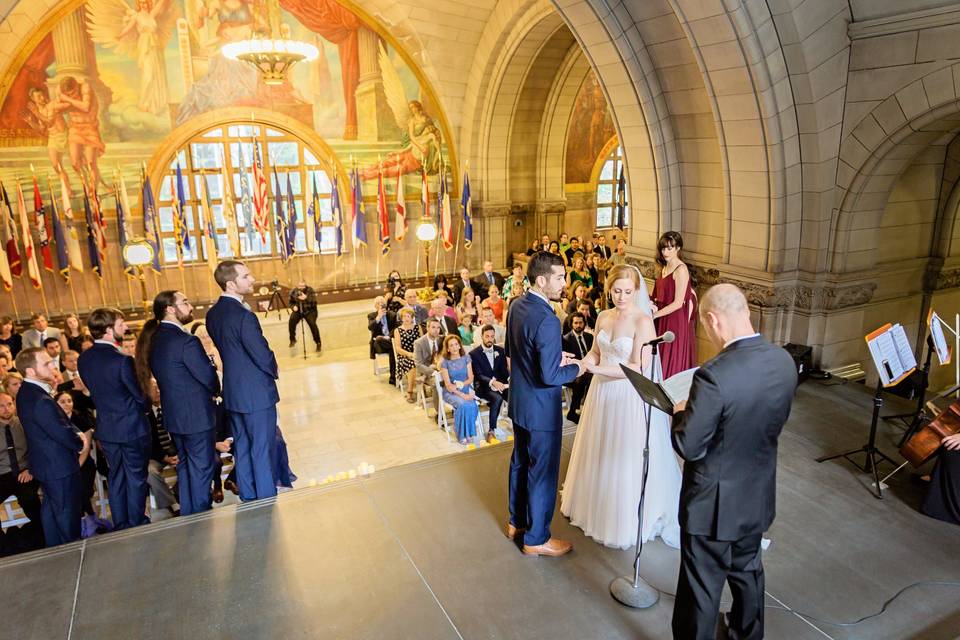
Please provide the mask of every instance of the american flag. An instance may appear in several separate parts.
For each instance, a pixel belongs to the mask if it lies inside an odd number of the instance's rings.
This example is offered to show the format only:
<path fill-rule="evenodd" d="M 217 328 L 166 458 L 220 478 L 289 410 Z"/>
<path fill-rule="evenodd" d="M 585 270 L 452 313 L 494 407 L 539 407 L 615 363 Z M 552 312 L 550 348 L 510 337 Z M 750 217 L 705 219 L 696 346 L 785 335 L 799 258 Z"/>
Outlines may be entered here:
<path fill-rule="evenodd" d="M 268 194 L 268 186 L 263 172 L 263 168 L 258 141 L 254 140 L 253 175 L 254 185 L 252 197 L 254 212 L 254 227 L 260 233 L 262 242 L 266 243 L 269 230 L 269 214 L 267 202 Z"/>
<path fill-rule="evenodd" d="M 40 192 L 36 177 L 34 175 L 33 180 L 33 189 L 35 220 L 37 225 L 39 241 L 40 251 L 44 267 L 49 271 L 53 272 L 53 263 L 49 238 L 49 233 L 45 209 Z"/>

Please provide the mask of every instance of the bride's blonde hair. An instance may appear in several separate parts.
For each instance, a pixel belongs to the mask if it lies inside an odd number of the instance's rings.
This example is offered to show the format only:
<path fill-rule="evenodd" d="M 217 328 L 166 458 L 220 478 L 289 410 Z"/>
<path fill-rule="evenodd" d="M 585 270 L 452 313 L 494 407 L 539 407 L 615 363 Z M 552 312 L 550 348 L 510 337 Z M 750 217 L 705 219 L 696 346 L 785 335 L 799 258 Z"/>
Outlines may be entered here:
<path fill-rule="evenodd" d="M 609 296 L 611 288 L 614 282 L 621 279 L 630 279 L 637 290 L 642 284 L 641 274 L 635 266 L 627 264 L 620 264 L 611 268 L 606 277 L 605 286 L 605 294 Z"/>

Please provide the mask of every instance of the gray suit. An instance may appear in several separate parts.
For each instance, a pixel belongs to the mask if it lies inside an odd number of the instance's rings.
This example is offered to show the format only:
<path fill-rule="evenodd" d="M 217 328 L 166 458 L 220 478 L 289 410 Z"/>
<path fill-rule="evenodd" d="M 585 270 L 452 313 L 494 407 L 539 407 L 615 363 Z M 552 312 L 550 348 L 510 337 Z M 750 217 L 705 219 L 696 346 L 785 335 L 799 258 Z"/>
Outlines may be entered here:
<path fill-rule="evenodd" d="M 436 347 L 431 346 L 431 338 L 427 335 L 423 335 L 415 341 L 413 350 L 414 354 L 415 365 L 418 373 L 424 377 L 425 387 L 429 396 L 430 390 L 435 390 L 434 375 L 437 370 L 433 365 L 434 359 L 434 355 L 438 352 L 442 345 L 442 336 L 439 336 L 435 339 Z M 435 407 L 439 410 L 439 400 L 433 392 Z"/>
<path fill-rule="evenodd" d="M 23 348 L 39 348 L 43 347 L 41 335 L 36 329 L 32 327 L 23 332 L 22 336 Z M 62 336 L 60 330 L 55 327 L 48 326 L 44 333 L 46 334 L 45 338 L 55 338 L 59 339 Z"/>

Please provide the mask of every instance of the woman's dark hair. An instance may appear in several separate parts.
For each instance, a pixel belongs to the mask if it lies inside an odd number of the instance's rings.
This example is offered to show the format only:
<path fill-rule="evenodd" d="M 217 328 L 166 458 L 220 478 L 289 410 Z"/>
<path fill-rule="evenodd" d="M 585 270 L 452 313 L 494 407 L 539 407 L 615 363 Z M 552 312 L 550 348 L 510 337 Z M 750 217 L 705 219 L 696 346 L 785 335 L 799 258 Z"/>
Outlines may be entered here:
<path fill-rule="evenodd" d="M 662 267 L 666 265 L 666 260 L 663 259 L 662 252 L 664 248 L 675 247 L 678 249 L 678 258 L 683 246 L 683 240 L 681 234 L 675 231 L 668 231 L 661 236 L 658 240 L 656 262 Z"/>
<path fill-rule="evenodd" d="M 388 283 L 402 283 L 402 279 L 401 274 L 396 270 L 392 270 L 389 274 L 387 279 Z"/>
<path fill-rule="evenodd" d="M 539 276 L 549 277 L 552 272 L 552 267 L 556 266 L 565 267 L 562 259 L 559 255 L 548 252 L 541 251 L 533 255 L 528 263 L 527 276 L 531 284 L 535 284 Z"/>
<path fill-rule="evenodd" d="M 59 391 L 54 394 L 53 398 L 55 402 L 58 402 L 61 396 L 66 395 L 70 396 L 72 400 L 73 399 L 72 395 L 69 391 L 63 390 L 65 391 Z"/>
<path fill-rule="evenodd" d="M 553 252 L 554 246 L 555 244 L 556 246 L 557 251 L 559 254 L 560 247 L 559 243 L 555 240 L 554 240 L 549 243 L 548 248 L 548 252 Z"/>
<path fill-rule="evenodd" d="M 445 287 L 447 284 L 447 279 L 445 275 L 441 273 L 436 275 L 433 281 L 433 289 L 436 290 L 438 289 L 438 284 L 442 282 Z"/>
<path fill-rule="evenodd" d="M 152 307 L 153 317 L 145 323 L 138 339 L 135 352 L 135 366 L 138 382 L 145 396 L 150 397 L 152 389 L 152 374 L 149 364 L 149 358 L 152 347 L 152 341 L 159 327 L 160 321 L 164 318 L 167 308 L 175 305 L 177 292 L 173 290 L 165 290 L 158 293 L 154 300 Z"/>

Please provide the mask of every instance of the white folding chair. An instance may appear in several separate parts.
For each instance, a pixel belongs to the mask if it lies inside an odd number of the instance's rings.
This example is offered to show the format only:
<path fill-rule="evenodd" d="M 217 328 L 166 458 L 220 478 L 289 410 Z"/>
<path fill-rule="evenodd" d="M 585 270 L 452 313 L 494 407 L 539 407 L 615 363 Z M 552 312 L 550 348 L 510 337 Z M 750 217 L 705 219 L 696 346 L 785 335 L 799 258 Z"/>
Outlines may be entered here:
<path fill-rule="evenodd" d="M 379 378 L 385 371 L 388 375 L 390 370 L 389 365 L 389 354 L 383 353 L 374 353 L 374 375 Z M 385 361 L 385 365 L 381 363 Z"/>
<path fill-rule="evenodd" d="M 437 415 L 438 426 L 445 431 L 449 442 L 451 441 L 451 424 L 453 420 L 454 412 L 454 407 L 443 401 L 442 391 L 443 387 L 442 377 L 439 371 L 434 374 L 435 387 L 435 391 L 438 395 L 440 408 Z M 475 428 L 474 444 L 478 444 L 483 440 L 481 433 L 483 432 L 481 418 L 478 411 Z M 449 417 L 446 415 L 449 411 Z"/>

